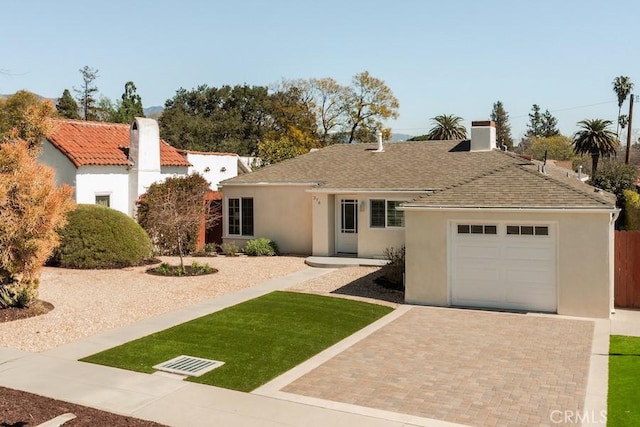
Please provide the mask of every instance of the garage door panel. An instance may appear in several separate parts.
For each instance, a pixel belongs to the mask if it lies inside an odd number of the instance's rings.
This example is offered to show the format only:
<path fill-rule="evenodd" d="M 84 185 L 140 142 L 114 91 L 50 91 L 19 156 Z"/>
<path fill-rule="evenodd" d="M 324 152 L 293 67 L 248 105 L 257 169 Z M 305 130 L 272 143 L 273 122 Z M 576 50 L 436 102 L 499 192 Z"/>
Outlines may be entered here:
<path fill-rule="evenodd" d="M 548 235 L 506 235 L 506 223 L 499 223 L 497 227 L 498 232 L 488 235 L 458 234 L 456 224 L 452 228 L 451 273 L 451 298 L 454 305 L 555 312 L 557 307 L 556 272 L 555 231 L 553 225 L 548 225 Z"/>
<path fill-rule="evenodd" d="M 471 305 L 471 302 L 486 301 L 486 300 L 495 301 L 500 301 L 504 300 L 505 296 L 504 290 L 495 287 L 495 280 L 484 280 L 478 279 L 476 280 L 469 280 L 461 286 L 456 289 L 453 296 L 456 300 L 463 301 L 467 301 L 466 305 Z"/>
<path fill-rule="evenodd" d="M 510 261 L 513 260 L 542 260 L 553 261 L 554 257 L 547 244 L 543 247 L 520 247 L 512 245 L 505 246 L 505 259 Z"/>
<path fill-rule="evenodd" d="M 471 245 L 466 243 L 459 245 L 457 250 L 457 254 L 460 259 L 495 259 L 499 257 L 501 252 L 501 248 L 496 245 L 495 247 L 487 246 L 482 246 L 481 244 Z"/>

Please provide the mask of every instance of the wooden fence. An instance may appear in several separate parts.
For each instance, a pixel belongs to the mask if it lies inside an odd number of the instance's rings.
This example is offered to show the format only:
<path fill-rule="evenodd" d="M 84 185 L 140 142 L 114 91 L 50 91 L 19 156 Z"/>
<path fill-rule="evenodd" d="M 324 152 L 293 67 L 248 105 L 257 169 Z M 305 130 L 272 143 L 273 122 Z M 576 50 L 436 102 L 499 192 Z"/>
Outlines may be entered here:
<path fill-rule="evenodd" d="M 615 287 L 615 306 L 621 308 L 640 308 L 640 231 L 615 231 Z"/>

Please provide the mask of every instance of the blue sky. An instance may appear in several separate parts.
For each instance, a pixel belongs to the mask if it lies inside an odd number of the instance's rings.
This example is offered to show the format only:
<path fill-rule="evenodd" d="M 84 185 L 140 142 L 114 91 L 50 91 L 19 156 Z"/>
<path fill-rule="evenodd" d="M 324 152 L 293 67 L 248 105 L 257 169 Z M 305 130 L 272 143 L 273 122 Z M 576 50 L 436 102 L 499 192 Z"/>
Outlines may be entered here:
<path fill-rule="evenodd" d="M 135 82 L 145 107 L 164 104 L 181 87 L 192 89 L 199 85 L 220 86 L 226 84 L 270 85 L 283 79 L 331 77 L 346 85 L 354 74 L 365 70 L 386 82 L 400 102 L 399 119 L 388 123 L 396 133 L 421 134 L 430 128 L 430 118 L 440 114 L 455 114 L 464 118 L 467 127 L 472 120 L 488 119 L 494 101 L 501 100 L 510 115 L 515 140 L 523 136 L 533 102 L 557 116 L 561 132 L 570 136 L 576 129 L 575 122 L 587 118 L 615 119 L 618 105 L 610 83 L 617 75 L 629 75 L 640 91 L 640 1 L 552 0 L 525 1 L 423 0 L 324 0 L 130 1 L 23 0 L 3 2 L 0 32 L 0 93 L 8 94 L 23 88 L 47 97 L 60 97 L 64 89 L 81 86 L 80 68 L 86 65 L 100 70 L 96 83 L 101 94 L 114 100 L 120 97 L 128 80 Z"/>

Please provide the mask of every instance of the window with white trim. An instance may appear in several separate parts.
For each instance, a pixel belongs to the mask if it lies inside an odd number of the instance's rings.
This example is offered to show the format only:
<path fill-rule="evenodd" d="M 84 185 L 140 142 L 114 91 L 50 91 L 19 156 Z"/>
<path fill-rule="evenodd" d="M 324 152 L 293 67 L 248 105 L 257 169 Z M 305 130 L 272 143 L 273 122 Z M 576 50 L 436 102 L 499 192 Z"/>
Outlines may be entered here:
<path fill-rule="evenodd" d="M 506 234 L 509 236 L 549 236 L 549 226 L 525 225 L 506 225 Z"/>
<path fill-rule="evenodd" d="M 497 235 L 497 225 L 471 224 L 457 224 L 457 234 L 470 234 L 493 235 Z"/>
<path fill-rule="evenodd" d="M 228 198 L 228 235 L 249 236 L 253 236 L 254 232 L 254 219 L 253 198 Z"/>
<path fill-rule="evenodd" d="M 110 195 L 96 195 L 95 198 L 95 204 L 101 206 L 110 207 Z"/>
<path fill-rule="evenodd" d="M 370 227 L 373 228 L 390 228 L 388 227 L 397 228 L 404 227 L 404 212 L 397 209 L 404 201 L 379 199 L 370 199 Z"/>

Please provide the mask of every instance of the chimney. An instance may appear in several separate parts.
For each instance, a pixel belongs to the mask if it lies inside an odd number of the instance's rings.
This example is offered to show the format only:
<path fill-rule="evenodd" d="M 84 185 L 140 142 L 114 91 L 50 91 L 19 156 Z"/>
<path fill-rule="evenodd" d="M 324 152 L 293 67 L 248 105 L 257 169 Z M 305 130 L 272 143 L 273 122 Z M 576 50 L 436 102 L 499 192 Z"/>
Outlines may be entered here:
<path fill-rule="evenodd" d="M 384 152 L 383 144 L 382 139 L 382 132 L 379 130 L 378 129 L 376 136 L 377 134 L 377 140 L 378 146 L 376 152 Z"/>
<path fill-rule="evenodd" d="M 135 203 L 139 196 L 145 193 L 147 189 L 153 182 L 158 181 L 161 176 L 160 149 L 159 127 L 156 120 L 145 118 L 135 118 L 130 128 L 129 160 L 132 164 L 129 173 L 129 210 L 132 216 L 135 212 Z"/>
<path fill-rule="evenodd" d="M 496 133 L 495 122 L 491 121 L 472 121 L 471 128 L 471 132 L 470 151 L 490 151 L 497 148 L 496 143 Z"/>

